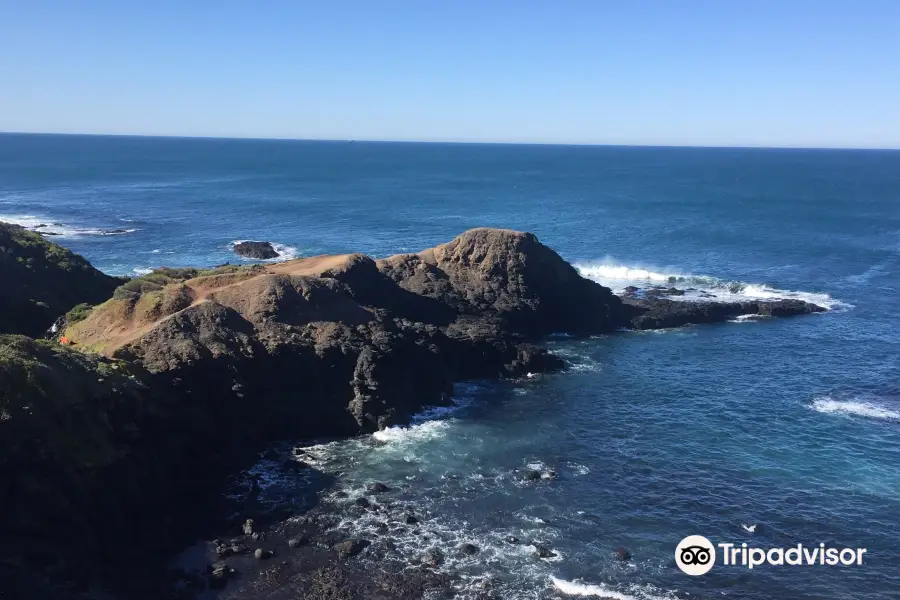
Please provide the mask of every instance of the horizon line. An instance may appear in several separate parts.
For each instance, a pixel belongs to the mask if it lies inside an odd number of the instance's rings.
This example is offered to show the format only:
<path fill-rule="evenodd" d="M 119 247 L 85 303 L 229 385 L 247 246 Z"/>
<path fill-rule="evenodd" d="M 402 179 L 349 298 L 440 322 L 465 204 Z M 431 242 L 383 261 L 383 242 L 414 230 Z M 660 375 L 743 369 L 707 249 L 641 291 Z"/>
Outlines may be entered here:
<path fill-rule="evenodd" d="M 148 138 L 206 140 L 313 142 L 348 143 L 433 144 L 475 145 L 544 146 L 634 148 L 733 149 L 771 150 L 842 150 L 865 151 L 900 151 L 900 146 L 836 146 L 725 144 L 694 144 L 587 142 L 492 141 L 474 140 L 437 139 L 433 140 L 400 138 L 396 139 L 356 138 L 277 137 L 270 137 L 230 135 L 186 135 L 131 133 L 61 132 L 0 131 L 0 135 L 95 137 Z"/>

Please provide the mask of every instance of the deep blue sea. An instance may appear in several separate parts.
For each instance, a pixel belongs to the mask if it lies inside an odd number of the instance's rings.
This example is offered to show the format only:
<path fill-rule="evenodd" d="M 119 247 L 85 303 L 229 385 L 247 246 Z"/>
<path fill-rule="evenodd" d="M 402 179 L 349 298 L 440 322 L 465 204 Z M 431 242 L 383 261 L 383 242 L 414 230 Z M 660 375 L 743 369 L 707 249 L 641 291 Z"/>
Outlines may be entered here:
<path fill-rule="evenodd" d="M 0 135 L 0 219 L 44 227 L 106 272 L 129 275 L 155 267 L 236 262 L 230 244 L 239 239 L 273 240 L 288 257 L 361 250 L 376 257 L 430 247 L 476 225 L 529 230 L 592 278 L 616 288 L 677 277 L 720 296 L 805 298 L 830 307 L 825 314 L 782 320 L 737 322 L 648 333 L 621 333 L 587 340 L 551 339 L 553 350 L 570 362 L 567 372 L 512 382 L 474 382 L 458 386 L 456 410 L 432 411 L 407 428 L 392 428 L 374 436 L 311 447 L 320 468 L 333 472 L 351 496 L 375 478 L 395 487 L 420 511 L 431 511 L 427 536 L 399 538 L 399 552 L 413 556 L 433 544 L 448 548 L 446 568 L 464 576 L 456 593 L 465 598 L 490 580 L 494 592 L 511 599 L 587 596 L 616 599 L 897 599 L 900 591 L 900 152 L 864 151 L 465 145 Z M 688 577 L 674 565 L 675 545 L 690 534 L 766 548 L 802 545 L 867 548 L 861 566 L 716 566 L 706 576 Z M 532 548 L 504 542 L 507 535 L 545 543 L 559 554 L 551 560 L 535 559 Z M 530 466 L 558 471 L 559 480 L 524 484 L 516 473 Z M 475 557 L 455 558 L 451 548 L 467 540 L 482 548 Z M 630 549 L 631 561 L 614 560 L 616 547 Z M 373 525 L 363 520 L 345 524 L 362 530 Z"/>

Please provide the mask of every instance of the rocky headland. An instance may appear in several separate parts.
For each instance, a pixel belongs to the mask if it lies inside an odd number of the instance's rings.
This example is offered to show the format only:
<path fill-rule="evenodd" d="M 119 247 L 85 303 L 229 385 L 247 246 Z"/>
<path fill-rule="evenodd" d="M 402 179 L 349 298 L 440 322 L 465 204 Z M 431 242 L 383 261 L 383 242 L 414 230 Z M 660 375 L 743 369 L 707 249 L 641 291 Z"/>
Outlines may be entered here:
<path fill-rule="evenodd" d="M 405 422 L 424 407 L 451 403 L 454 382 L 469 379 L 511 377 L 563 369 L 566 364 L 539 344 L 553 332 L 581 336 L 724 321 L 739 315 L 786 316 L 823 311 L 821 307 L 795 300 L 747 302 L 681 302 L 655 294 L 620 297 L 585 277 L 530 233 L 474 228 L 445 244 L 420 252 L 376 260 L 360 254 L 306 258 L 273 264 L 194 269 L 162 269 L 126 282 L 105 276 L 82 259 L 34 234 L 4 226 L 0 231 L 0 268 L 5 276 L 2 332 L 39 336 L 63 314 L 54 340 L 37 340 L 19 335 L 0 335 L 0 567 L 0 580 L 37 598 L 68 597 L 107 587 L 135 595 L 152 562 L 198 536 L 199 499 L 222 490 L 223 481 L 275 440 L 356 435 Z M 203 584 L 219 585 L 230 567 L 220 565 Z"/>

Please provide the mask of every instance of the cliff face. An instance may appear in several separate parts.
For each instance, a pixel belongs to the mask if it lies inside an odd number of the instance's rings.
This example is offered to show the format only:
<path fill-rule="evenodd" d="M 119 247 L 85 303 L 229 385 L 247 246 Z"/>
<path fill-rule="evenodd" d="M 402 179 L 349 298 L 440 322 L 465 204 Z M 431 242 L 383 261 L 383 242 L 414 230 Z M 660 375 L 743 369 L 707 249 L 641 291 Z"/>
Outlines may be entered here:
<path fill-rule="evenodd" d="M 181 392 L 164 379 L 156 379 L 139 365 L 84 353 L 55 343 L 14 335 L 0 335 L 0 591 L 12 598 L 70 598 L 96 584 L 125 584 L 132 575 L 143 576 L 177 544 L 189 542 L 191 533 L 187 529 L 196 518 L 191 502 L 209 493 L 269 439 L 276 415 L 238 398 L 218 398 Z"/>
<path fill-rule="evenodd" d="M 95 304 L 104 301 L 123 280 L 106 275 L 93 267 L 87 260 L 56 244 L 49 242 L 40 235 L 15 225 L 0 222 L 0 280 L 3 284 L 0 288 L 0 333 L 19 333 L 35 337 L 41 336 L 55 320 L 80 303 Z"/>
<path fill-rule="evenodd" d="M 0 516 L 0 564 L 16 565 L 53 581 L 69 581 L 71 573 L 85 572 L 89 581 L 96 573 L 104 549 L 105 526 L 128 525 L 127 515 L 140 498 L 140 485 L 151 479 L 152 465 L 146 464 L 130 473 L 127 487 L 115 474 L 130 466 L 151 433 L 144 427 L 149 395 L 131 367 L 88 356 L 53 344 L 20 336 L 0 335 Z M 4 580 L 0 568 L 0 587 L 6 589 L 16 597 L 17 584 Z M 155 441 L 162 447 L 167 441 L 163 439 Z"/>

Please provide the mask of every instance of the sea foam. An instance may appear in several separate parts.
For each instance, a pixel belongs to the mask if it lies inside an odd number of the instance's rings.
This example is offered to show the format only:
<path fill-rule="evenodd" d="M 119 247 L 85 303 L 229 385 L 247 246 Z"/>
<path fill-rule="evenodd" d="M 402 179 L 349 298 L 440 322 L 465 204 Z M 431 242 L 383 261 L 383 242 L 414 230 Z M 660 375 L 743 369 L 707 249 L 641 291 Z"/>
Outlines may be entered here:
<path fill-rule="evenodd" d="M 876 419 L 900 420 L 900 412 L 875 404 L 857 399 L 847 400 L 839 400 L 827 396 L 814 399 L 811 407 L 818 412 L 828 414 L 844 414 Z"/>
<path fill-rule="evenodd" d="M 372 437 L 380 442 L 391 443 L 418 442 L 445 436 L 449 425 L 448 421 L 442 420 L 432 420 L 407 427 L 399 426 L 390 427 L 373 433 Z"/>
<path fill-rule="evenodd" d="M 123 229 L 113 228 L 79 227 L 58 222 L 34 215 L 8 214 L 0 214 L 0 221 L 19 225 L 37 233 L 42 233 L 52 237 L 66 238 L 86 236 L 113 236 L 131 234 L 140 230 L 135 228 Z"/>
<path fill-rule="evenodd" d="M 550 579 L 554 587 L 562 593 L 573 596 L 594 597 L 612 600 L 673 600 L 677 597 L 668 592 L 662 595 L 649 591 L 642 586 L 631 586 L 627 593 L 617 591 L 603 584 L 588 584 L 575 581 L 567 581 L 551 575 Z"/>
<path fill-rule="evenodd" d="M 693 292 L 689 291 L 683 296 L 671 296 L 672 300 L 690 301 L 707 300 L 732 301 L 790 299 L 803 300 L 823 307 L 830 310 L 838 308 L 852 308 L 852 306 L 823 293 L 778 289 L 765 284 L 725 280 L 710 276 L 658 271 L 642 267 L 617 264 L 607 260 L 602 262 L 576 263 L 576 267 L 581 275 L 612 289 L 615 293 L 622 294 L 627 286 L 641 287 L 648 285 L 673 285 L 681 289 L 693 288 Z"/>

